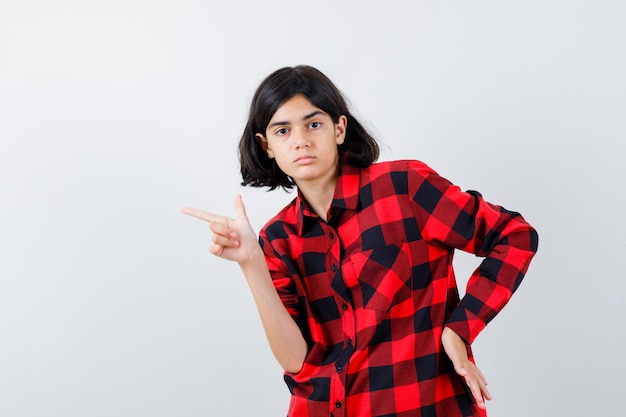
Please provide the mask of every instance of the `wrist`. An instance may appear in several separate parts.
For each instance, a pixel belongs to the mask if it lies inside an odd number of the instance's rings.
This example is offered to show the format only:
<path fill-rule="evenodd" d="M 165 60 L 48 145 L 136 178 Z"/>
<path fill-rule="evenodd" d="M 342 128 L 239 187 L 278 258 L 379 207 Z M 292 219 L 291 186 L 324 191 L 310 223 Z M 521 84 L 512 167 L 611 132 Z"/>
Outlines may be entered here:
<path fill-rule="evenodd" d="M 249 271 L 258 270 L 259 267 L 267 267 L 264 255 L 260 247 L 258 245 L 244 261 L 238 262 L 239 266 L 244 274 Z"/>

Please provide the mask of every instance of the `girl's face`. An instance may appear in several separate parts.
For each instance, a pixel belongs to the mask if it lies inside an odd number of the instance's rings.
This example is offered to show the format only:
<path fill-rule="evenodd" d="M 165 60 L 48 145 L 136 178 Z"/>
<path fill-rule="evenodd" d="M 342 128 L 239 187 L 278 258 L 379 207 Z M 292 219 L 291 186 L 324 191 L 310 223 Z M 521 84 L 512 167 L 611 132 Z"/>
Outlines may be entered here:
<path fill-rule="evenodd" d="M 281 170 L 287 175 L 294 179 L 299 188 L 311 186 L 334 186 L 339 161 L 338 154 L 338 145 L 344 143 L 347 119 L 344 115 L 340 116 L 336 124 L 331 117 L 313 104 L 304 95 L 296 95 L 280 106 L 271 119 L 266 130 L 265 135 L 257 134 L 257 138 L 262 144 L 269 157 L 274 159 Z"/>

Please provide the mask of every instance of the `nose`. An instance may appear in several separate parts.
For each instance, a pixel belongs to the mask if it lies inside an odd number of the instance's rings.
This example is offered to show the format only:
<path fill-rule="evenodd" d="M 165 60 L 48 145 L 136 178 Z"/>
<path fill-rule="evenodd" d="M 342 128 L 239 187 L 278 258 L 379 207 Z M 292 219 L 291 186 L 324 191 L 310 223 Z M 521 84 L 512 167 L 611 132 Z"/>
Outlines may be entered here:
<path fill-rule="evenodd" d="M 305 130 L 303 129 L 294 129 L 292 132 L 292 140 L 293 138 L 295 148 L 298 149 L 309 147 L 310 143 L 308 136 Z"/>

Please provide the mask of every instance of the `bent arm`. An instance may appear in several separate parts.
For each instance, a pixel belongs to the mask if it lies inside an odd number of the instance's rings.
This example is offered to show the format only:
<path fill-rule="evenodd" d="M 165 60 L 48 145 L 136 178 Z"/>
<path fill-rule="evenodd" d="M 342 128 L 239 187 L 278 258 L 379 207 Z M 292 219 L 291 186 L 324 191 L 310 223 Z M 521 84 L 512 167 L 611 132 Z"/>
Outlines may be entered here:
<path fill-rule="evenodd" d="M 486 325 L 506 304 L 522 280 L 537 249 L 538 236 L 535 230 L 521 215 L 485 201 L 479 193 L 474 191 L 464 192 L 424 164 L 415 162 L 410 170 L 414 213 L 415 211 L 424 239 L 451 248 L 456 248 L 485 258 L 469 279 L 464 297 L 450 314 L 445 325 L 471 344 Z"/>
<path fill-rule="evenodd" d="M 308 347 L 300 329 L 282 302 L 272 281 L 264 255 L 246 214 L 245 207 L 239 195 L 234 202 L 237 214 L 235 219 L 215 215 L 205 211 L 189 208 L 183 208 L 183 213 L 208 222 L 210 229 L 213 233 L 213 244 L 210 248 L 210 252 L 219 257 L 238 263 L 246 279 L 254 299 L 271 349 L 278 362 L 286 371 L 294 373 L 299 372 L 302 367 L 308 351 Z"/>

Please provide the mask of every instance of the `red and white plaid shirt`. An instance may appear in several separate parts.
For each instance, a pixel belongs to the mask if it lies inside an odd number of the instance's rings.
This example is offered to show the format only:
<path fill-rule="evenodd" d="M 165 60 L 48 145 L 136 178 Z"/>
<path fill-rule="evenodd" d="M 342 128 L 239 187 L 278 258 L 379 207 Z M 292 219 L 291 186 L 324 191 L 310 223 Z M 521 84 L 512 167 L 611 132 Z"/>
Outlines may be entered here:
<path fill-rule="evenodd" d="M 334 197 L 326 223 L 317 216 L 300 194 L 261 230 L 260 239 L 275 286 L 284 304 L 301 329 L 310 348 L 302 370 L 295 374 L 286 372 L 285 379 L 292 395 L 288 416 L 299 417 L 393 417 L 476 416 L 483 415 L 442 349 L 441 336 L 444 326 L 450 327 L 470 344 L 491 319 L 502 309 L 520 283 L 537 248 L 537 233 L 520 215 L 485 201 L 479 193 L 462 191 L 421 162 L 408 160 L 378 163 L 361 170 L 342 160 Z M 467 283 L 466 296 L 459 300 L 452 262 L 455 247 L 485 258 Z"/>

